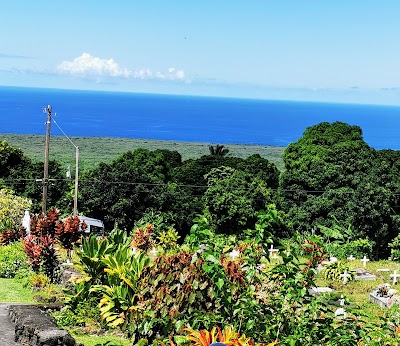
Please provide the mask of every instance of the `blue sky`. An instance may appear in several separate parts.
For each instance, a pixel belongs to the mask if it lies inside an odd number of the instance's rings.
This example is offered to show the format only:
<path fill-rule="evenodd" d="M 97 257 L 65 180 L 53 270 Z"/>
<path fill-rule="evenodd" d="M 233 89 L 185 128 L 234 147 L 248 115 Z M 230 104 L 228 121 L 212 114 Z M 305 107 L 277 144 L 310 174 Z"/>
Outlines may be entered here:
<path fill-rule="evenodd" d="M 2 2 L 0 14 L 0 85 L 141 92 L 260 98 L 365 103 L 400 104 L 400 22 L 398 18 L 400 11 L 400 0 L 246 0 L 157 1 L 87 0 L 76 1 L 56 0 L 20 0 Z"/>

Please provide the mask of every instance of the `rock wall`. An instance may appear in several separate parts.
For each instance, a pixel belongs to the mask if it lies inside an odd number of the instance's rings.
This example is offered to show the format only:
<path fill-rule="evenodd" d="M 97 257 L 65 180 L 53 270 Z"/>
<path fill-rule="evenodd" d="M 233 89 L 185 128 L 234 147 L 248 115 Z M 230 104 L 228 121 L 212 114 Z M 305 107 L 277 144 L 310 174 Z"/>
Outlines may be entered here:
<path fill-rule="evenodd" d="M 37 306 L 33 305 L 11 305 L 9 308 L 9 314 L 11 319 L 15 324 L 15 340 L 23 345 L 36 346 L 83 346 L 75 341 L 68 332 L 58 327 L 54 318 Z"/>

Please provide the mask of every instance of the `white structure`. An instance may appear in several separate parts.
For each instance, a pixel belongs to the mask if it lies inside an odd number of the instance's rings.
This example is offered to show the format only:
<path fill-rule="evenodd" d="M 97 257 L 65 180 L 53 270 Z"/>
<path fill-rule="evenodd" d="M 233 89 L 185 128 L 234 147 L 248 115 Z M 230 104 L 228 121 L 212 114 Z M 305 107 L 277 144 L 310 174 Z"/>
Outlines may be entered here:
<path fill-rule="evenodd" d="M 346 269 L 343 274 L 340 274 L 340 277 L 343 278 L 343 285 L 346 285 L 349 277 L 350 278 L 351 278 L 351 274 L 348 273 Z"/>
<path fill-rule="evenodd" d="M 353 257 L 352 253 L 347 259 L 350 261 L 352 261 L 356 259 L 357 258 Z"/>
<path fill-rule="evenodd" d="M 25 229 L 27 236 L 29 236 L 31 234 L 30 229 L 30 217 L 29 210 L 25 210 L 25 212 L 24 216 L 22 220 L 22 225 Z"/>
<path fill-rule="evenodd" d="M 85 233 L 91 234 L 89 233 L 103 234 L 104 232 L 104 224 L 102 220 L 100 220 L 84 216 L 78 216 L 80 220 L 81 223 L 85 222 L 87 226 L 86 230 L 85 228 Z"/>
<path fill-rule="evenodd" d="M 273 244 L 271 244 L 271 248 L 268 250 L 270 258 L 277 258 L 277 254 L 279 251 L 278 249 L 274 249 L 273 246 Z"/>
<path fill-rule="evenodd" d="M 331 263 L 334 263 L 338 261 L 338 258 L 333 256 L 332 255 L 329 259 L 330 264 Z"/>
<path fill-rule="evenodd" d="M 341 299 L 339 299 L 339 303 L 341 307 L 336 310 L 335 313 L 335 317 L 338 319 L 346 319 L 347 315 L 346 311 L 344 307 L 345 303 L 345 300 L 343 295 L 341 295 Z"/>
<path fill-rule="evenodd" d="M 232 249 L 232 253 L 231 251 L 228 256 L 231 258 L 231 261 L 235 261 L 235 260 L 238 256 L 239 258 L 240 252 L 235 249 L 233 251 Z"/>
<path fill-rule="evenodd" d="M 397 278 L 399 278 L 400 276 L 400 274 L 397 274 L 397 270 L 394 270 L 394 273 L 389 275 L 391 276 L 389 277 L 393 278 L 393 284 L 396 284 L 397 282 Z"/>
<path fill-rule="evenodd" d="M 364 255 L 363 259 L 360 261 L 363 263 L 364 269 L 366 267 L 366 263 L 371 260 L 367 259 L 365 255 Z"/>

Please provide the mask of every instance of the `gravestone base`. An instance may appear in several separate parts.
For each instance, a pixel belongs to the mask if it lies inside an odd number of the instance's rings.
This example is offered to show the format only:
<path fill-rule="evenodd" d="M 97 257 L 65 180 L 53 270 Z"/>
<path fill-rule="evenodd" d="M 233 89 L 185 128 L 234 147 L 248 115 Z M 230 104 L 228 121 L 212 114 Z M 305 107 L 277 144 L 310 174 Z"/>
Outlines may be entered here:
<path fill-rule="evenodd" d="M 384 297 L 378 296 L 377 292 L 378 292 L 377 290 L 373 290 L 370 294 L 369 298 L 370 302 L 374 303 L 380 306 L 385 308 L 389 308 L 391 305 L 391 301 L 390 297 Z"/>
<path fill-rule="evenodd" d="M 355 274 L 354 279 L 357 280 L 376 280 L 376 275 L 373 274 L 369 272 L 364 269 L 360 268 L 356 268 L 358 269 L 355 269 Z"/>
<path fill-rule="evenodd" d="M 328 287 L 314 287 L 307 290 L 310 295 L 316 296 L 320 296 L 325 293 L 331 293 L 335 292 L 334 290 Z"/>

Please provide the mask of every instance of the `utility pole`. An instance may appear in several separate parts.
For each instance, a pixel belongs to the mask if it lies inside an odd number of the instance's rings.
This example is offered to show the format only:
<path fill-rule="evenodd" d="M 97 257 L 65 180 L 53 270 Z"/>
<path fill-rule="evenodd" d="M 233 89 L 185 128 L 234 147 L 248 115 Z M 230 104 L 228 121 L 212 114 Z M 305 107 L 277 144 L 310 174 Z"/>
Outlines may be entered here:
<path fill-rule="evenodd" d="M 44 175 L 42 183 L 43 183 L 43 187 L 42 208 L 42 212 L 44 216 L 46 213 L 47 194 L 48 182 L 48 174 L 49 152 L 50 132 L 51 116 L 52 108 L 49 104 L 44 110 L 47 114 L 46 131 L 45 150 L 44 171 Z"/>
<path fill-rule="evenodd" d="M 75 146 L 76 152 L 76 156 L 75 175 L 75 181 L 74 200 L 74 206 L 73 215 L 74 217 L 78 215 L 77 207 L 78 203 L 78 183 L 79 165 L 79 147 L 77 146 Z"/>

